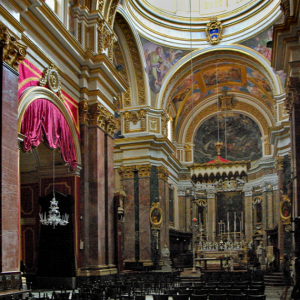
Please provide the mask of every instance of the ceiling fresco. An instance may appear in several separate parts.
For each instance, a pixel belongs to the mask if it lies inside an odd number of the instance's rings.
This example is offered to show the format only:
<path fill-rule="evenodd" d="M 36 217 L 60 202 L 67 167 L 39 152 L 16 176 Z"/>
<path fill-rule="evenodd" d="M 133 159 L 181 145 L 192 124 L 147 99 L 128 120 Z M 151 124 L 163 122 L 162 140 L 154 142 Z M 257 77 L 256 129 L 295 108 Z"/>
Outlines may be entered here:
<path fill-rule="evenodd" d="M 194 108 L 206 98 L 213 95 L 220 95 L 224 91 L 232 93 L 247 94 L 256 98 L 271 110 L 273 106 L 272 100 L 273 96 L 271 88 L 266 78 L 260 73 L 250 67 L 232 62 L 226 62 L 224 63 L 215 64 L 211 63 L 206 67 L 196 70 L 193 76 L 188 75 L 179 83 L 172 96 L 172 103 L 176 111 L 175 126 L 175 135 L 178 134 L 180 127 L 185 119 Z"/>

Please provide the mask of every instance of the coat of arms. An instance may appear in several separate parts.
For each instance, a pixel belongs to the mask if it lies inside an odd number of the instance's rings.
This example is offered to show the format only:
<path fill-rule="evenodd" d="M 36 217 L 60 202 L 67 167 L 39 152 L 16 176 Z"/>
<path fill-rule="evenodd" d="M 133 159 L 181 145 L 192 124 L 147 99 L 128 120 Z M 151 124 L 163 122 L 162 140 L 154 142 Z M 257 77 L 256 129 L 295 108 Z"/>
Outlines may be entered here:
<path fill-rule="evenodd" d="M 209 24 L 208 22 L 207 24 L 206 33 L 207 37 L 207 41 L 211 43 L 213 45 L 218 44 L 222 37 L 223 26 L 222 26 L 220 21 L 219 20 L 218 22 L 216 17 L 212 17 Z"/>

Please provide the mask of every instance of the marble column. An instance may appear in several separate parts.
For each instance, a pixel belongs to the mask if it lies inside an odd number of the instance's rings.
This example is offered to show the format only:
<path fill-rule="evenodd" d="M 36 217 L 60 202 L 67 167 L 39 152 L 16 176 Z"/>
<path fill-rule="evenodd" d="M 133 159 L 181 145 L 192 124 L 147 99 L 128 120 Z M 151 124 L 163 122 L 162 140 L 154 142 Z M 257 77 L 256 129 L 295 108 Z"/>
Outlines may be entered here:
<path fill-rule="evenodd" d="M 1 76 L 1 102 L 0 119 L 1 125 L 0 140 L 1 144 L 0 159 L 0 179 L 1 183 L 0 188 L 1 214 L 1 260 L 0 266 L 2 273 L 15 272 L 19 272 L 20 268 L 20 264 L 19 217 L 19 213 L 20 197 L 19 192 L 20 188 L 19 183 L 19 163 L 18 140 L 18 79 L 19 75 L 18 70 L 19 62 L 24 59 L 26 52 L 25 47 L 21 44 L 9 33 L 7 28 L 2 24 L 0 24 L 1 56 L 2 61 Z"/>
<path fill-rule="evenodd" d="M 283 165 L 284 157 L 277 157 L 276 160 L 276 166 L 275 164 L 278 174 L 278 187 L 279 191 L 283 191 Z M 279 217 L 278 226 L 278 248 L 280 249 L 284 249 L 284 230 L 282 221 L 280 217 L 280 212 L 279 214 L 278 212 Z M 276 209 L 279 212 L 280 210 L 280 205 L 278 202 Z M 283 256 L 283 251 L 281 251 L 281 255 L 280 253 L 281 259 Z"/>
<path fill-rule="evenodd" d="M 213 240 L 213 236 L 215 231 L 216 231 L 216 227 L 215 223 L 216 217 L 216 194 L 213 192 L 208 192 L 207 194 L 208 212 L 208 240 L 211 241 Z"/>
<path fill-rule="evenodd" d="M 127 167 L 122 167 L 117 170 L 120 175 L 121 179 L 121 183 L 127 195 L 124 201 L 124 248 L 123 259 L 124 263 L 129 262 L 136 262 L 135 255 L 135 203 L 134 199 L 135 181 L 135 176 L 136 166 L 129 166 Z"/>
<path fill-rule="evenodd" d="M 251 240 L 252 242 L 253 223 L 253 210 L 254 212 L 252 201 L 252 191 L 246 191 L 245 194 L 245 205 L 244 220 L 245 222 L 244 226 L 245 236 L 245 240 L 248 244 Z"/>
<path fill-rule="evenodd" d="M 77 275 L 84 276 L 101 275 L 110 274 L 116 271 L 114 263 L 114 245 L 113 218 L 114 214 L 113 207 L 113 171 L 110 166 L 112 162 L 111 154 L 113 149 L 113 145 L 111 139 L 112 132 L 108 120 L 110 120 L 108 111 L 99 103 L 88 106 L 86 102 L 80 102 L 80 118 L 82 162 L 83 166 L 81 176 L 81 203 L 80 208 L 81 214 L 80 235 L 80 239 L 82 243 L 81 252 L 81 264 Z"/>
<path fill-rule="evenodd" d="M 168 170 L 163 166 L 159 166 L 161 167 L 157 167 L 158 171 L 159 185 L 159 191 L 161 207 L 163 212 L 161 229 L 160 234 L 161 244 L 161 248 L 163 248 L 166 244 L 169 250 L 170 247 L 169 242 L 169 196 L 168 175 L 169 177 Z"/>
<path fill-rule="evenodd" d="M 137 166 L 138 176 L 138 185 L 139 197 L 136 209 L 138 209 L 138 220 L 136 220 L 136 236 L 138 240 L 139 255 L 139 262 L 143 263 L 144 266 L 148 266 L 152 265 L 151 254 L 151 231 L 149 215 L 150 209 L 150 183 L 151 165 L 149 164 Z"/>

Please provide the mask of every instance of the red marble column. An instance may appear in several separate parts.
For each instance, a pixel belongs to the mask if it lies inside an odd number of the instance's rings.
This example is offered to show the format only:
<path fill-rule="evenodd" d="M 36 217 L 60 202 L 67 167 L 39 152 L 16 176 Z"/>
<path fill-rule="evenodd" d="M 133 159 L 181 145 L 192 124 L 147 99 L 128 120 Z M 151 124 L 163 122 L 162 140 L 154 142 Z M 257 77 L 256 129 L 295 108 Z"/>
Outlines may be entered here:
<path fill-rule="evenodd" d="M 151 165 L 146 165 L 137 167 L 138 171 L 139 183 L 138 189 L 139 187 L 139 261 L 143 263 L 144 266 L 148 266 L 152 265 L 151 254 L 151 232 L 149 216 L 150 210 L 150 179 Z"/>
<path fill-rule="evenodd" d="M 19 43 L 15 38 L 11 36 L 6 27 L 0 24 L 0 51 L 2 64 L 1 71 L 1 103 L 0 120 L 1 124 L 0 139 L 1 144 L 0 157 L 0 171 L 1 181 L 0 190 L 1 212 L 1 272 L 19 272 L 20 264 L 19 217 L 20 211 L 19 202 L 20 204 L 19 185 L 19 164 L 18 141 L 18 69 L 19 61 L 25 58 L 26 52 L 25 47 Z"/>
<path fill-rule="evenodd" d="M 121 177 L 122 185 L 127 195 L 126 199 L 124 201 L 124 252 L 123 257 L 124 263 L 129 262 L 135 262 L 135 214 L 134 191 L 134 178 L 135 166 L 130 166 L 128 167 L 121 167 L 118 171 Z"/>

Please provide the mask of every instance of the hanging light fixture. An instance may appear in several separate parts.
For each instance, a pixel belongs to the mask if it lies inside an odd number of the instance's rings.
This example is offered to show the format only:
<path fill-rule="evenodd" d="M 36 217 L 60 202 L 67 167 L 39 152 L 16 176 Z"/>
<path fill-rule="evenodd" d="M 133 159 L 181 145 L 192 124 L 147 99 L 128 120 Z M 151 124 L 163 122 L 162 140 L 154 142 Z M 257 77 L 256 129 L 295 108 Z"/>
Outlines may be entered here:
<path fill-rule="evenodd" d="M 50 205 L 48 215 L 48 217 L 46 212 L 42 213 L 40 213 L 40 221 L 42 225 L 52 225 L 54 229 L 56 227 L 55 226 L 59 225 L 64 226 L 68 224 L 69 215 L 65 213 L 62 217 L 60 214 L 59 208 L 58 206 L 58 202 L 55 197 L 55 150 L 53 147 L 53 197 L 51 201 L 50 200 Z"/>

